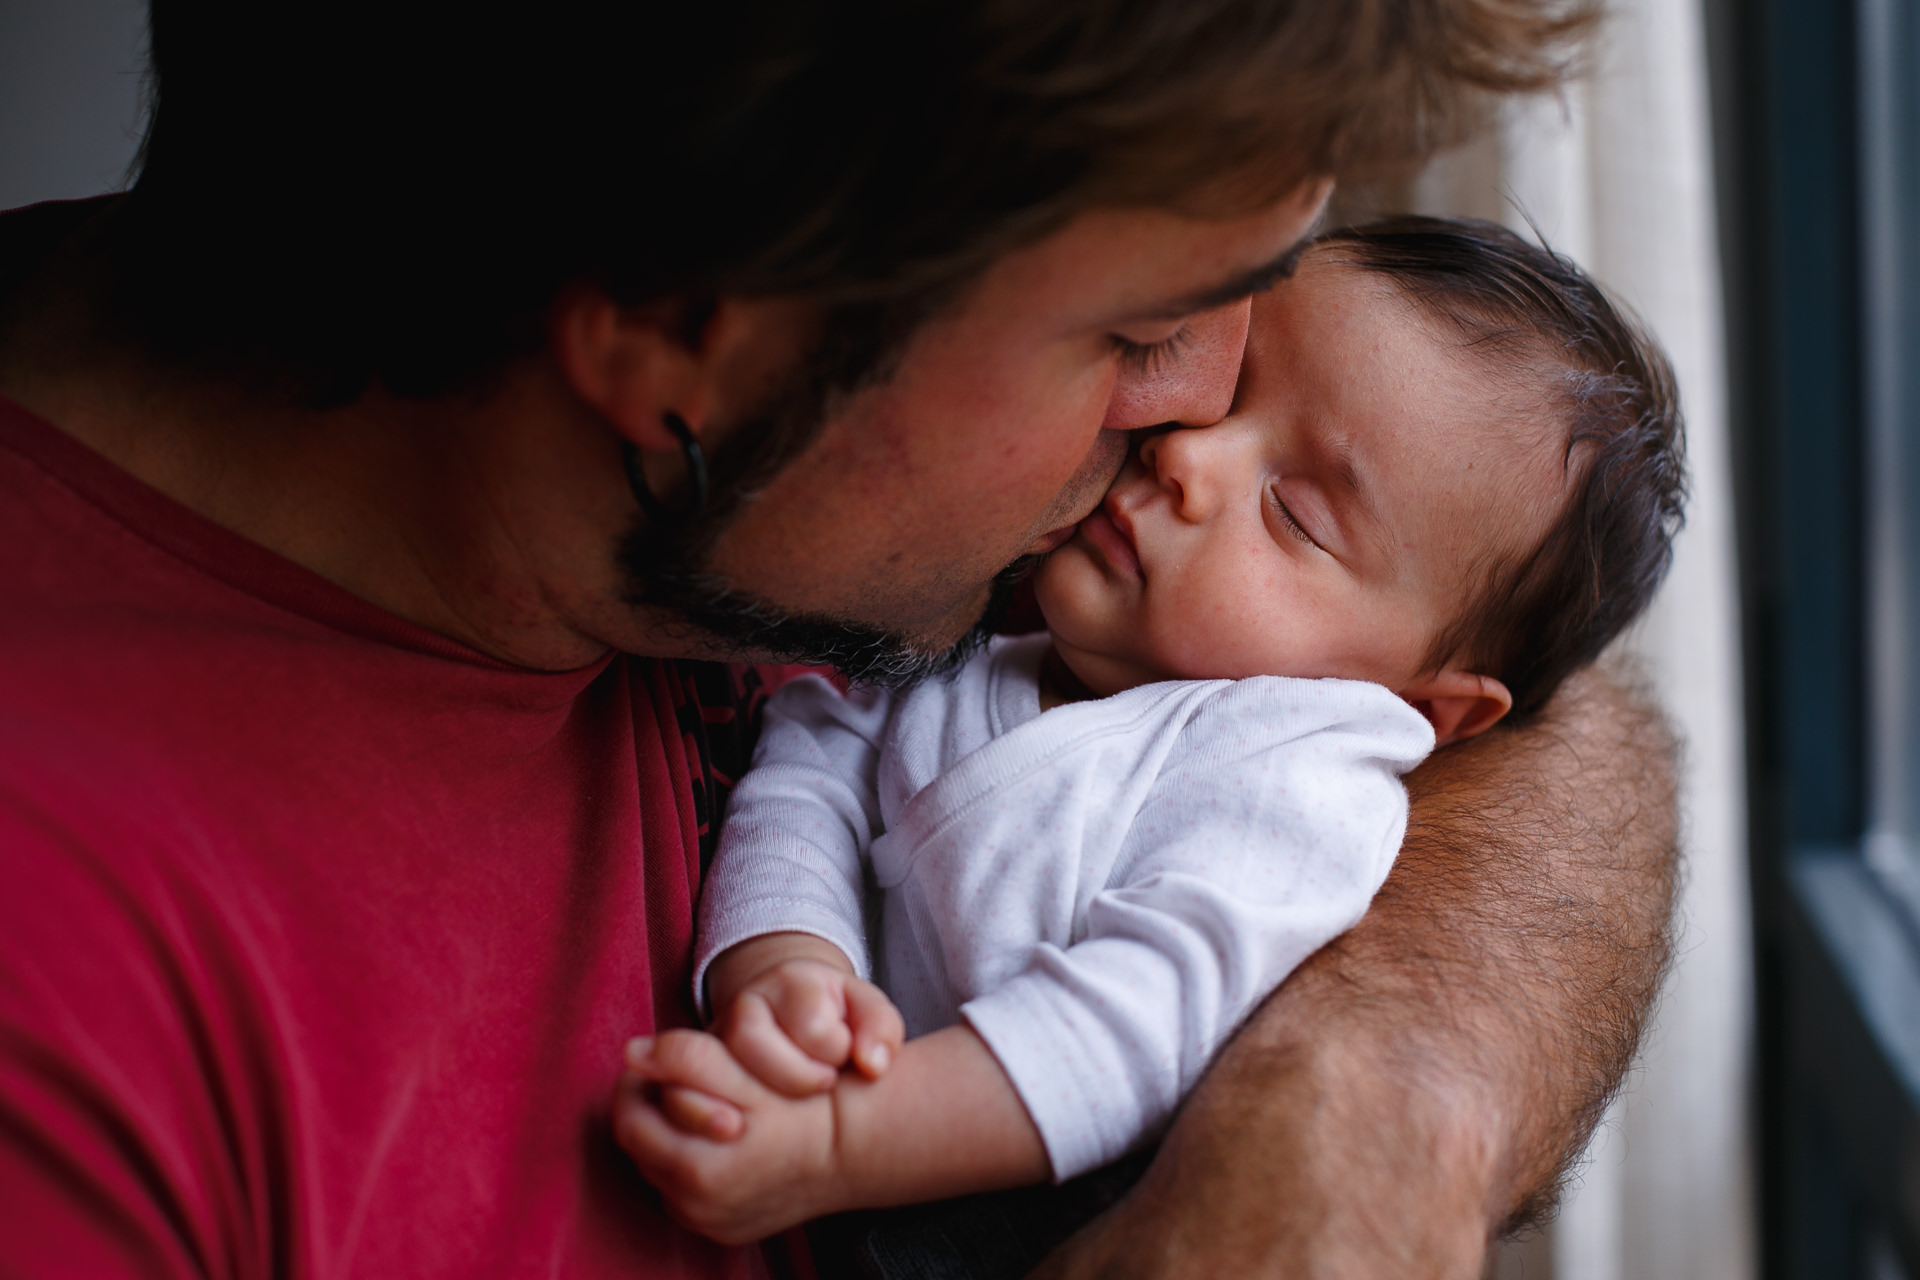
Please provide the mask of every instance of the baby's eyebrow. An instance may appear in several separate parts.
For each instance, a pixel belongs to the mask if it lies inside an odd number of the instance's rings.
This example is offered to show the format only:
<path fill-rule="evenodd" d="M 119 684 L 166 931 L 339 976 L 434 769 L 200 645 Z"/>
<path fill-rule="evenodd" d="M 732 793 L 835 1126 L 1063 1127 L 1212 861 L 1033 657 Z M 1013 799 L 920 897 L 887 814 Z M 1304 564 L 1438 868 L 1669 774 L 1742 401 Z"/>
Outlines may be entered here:
<path fill-rule="evenodd" d="M 1336 439 L 1327 441 L 1323 446 L 1327 471 L 1331 478 L 1349 493 L 1362 513 L 1378 530 L 1383 523 L 1378 508 L 1374 503 L 1371 488 L 1365 481 L 1358 465 L 1350 441 Z"/>

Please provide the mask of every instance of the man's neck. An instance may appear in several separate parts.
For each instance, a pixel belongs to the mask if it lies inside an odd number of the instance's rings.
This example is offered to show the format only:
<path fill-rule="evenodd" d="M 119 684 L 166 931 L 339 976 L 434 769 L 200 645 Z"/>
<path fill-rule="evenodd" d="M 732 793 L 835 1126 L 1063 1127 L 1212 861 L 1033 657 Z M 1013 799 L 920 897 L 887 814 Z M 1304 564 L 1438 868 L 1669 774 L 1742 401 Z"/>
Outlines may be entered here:
<path fill-rule="evenodd" d="M 611 443 L 596 423 L 586 422 L 556 373 L 536 358 L 511 369 L 483 396 L 411 402 L 373 392 L 345 409 L 315 412 L 265 400 L 226 382 L 187 374 L 103 338 L 87 303 L 85 262 L 52 262 L 14 298 L 9 314 L 32 319 L 0 328 L 0 392 L 186 507 L 383 608 L 507 662 L 551 671 L 579 667 L 616 648 L 671 653 L 689 646 L 660 641 L 671 630 L 621 604 L 610 541 L 629 514 Z M 578 477 L 605 450 L 608 482 L 582 494 Z"/>

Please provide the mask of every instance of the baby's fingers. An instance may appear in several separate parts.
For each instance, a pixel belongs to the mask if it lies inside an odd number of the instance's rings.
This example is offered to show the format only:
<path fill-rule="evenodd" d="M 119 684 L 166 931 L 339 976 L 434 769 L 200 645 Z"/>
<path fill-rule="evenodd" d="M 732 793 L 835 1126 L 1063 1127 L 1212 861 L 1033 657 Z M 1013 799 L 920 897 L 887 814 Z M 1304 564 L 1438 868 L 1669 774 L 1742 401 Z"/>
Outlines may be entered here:
<path fill-rule="evenodd" d="M 846 1063 L 853 1044 L 843 992 L 847 983 L 856 981 L 821 965 L 797 964 L 784 967 L 777 980 L 758 989 L 770 1006 L 775 1021 L 793 1043 L 813 1059 L 836 1069 Z"/>
<path fill-rule="evenodd" d="M 642 1174 L 664 1194 L 671 1209 L 683 1209 L 681 1202 L 707 1185 L 719 1154 L 728 1150 L 685 1132 L 645 1095 L 637 1079 L 629 1076 L 629 1084 L 623 1086 L 614 1117 L 614 1136 Z"/>
<path fill-rule="evenodd" d="M 630 1078 L 642 1087 L 655 1086 L 661 1089 L 677 1086 L 706 1095 L 719 1102 L 731 1104 L 745 1112 L 766 1099 L 766 1092 L 719 1038 L 701 1031 L 671 1030 L 656 1036 L 635 1037 L 625 1045 L 624 1059 Z"/>
<path fill-rule="evenodd" d="M 677 1085 L 663 1085 L 658 1088 L 658 1108 L 673 1125 L 688 1134 L 718 1142 L 731 1142 L 741 1136 L 745 1129 L 745 1118 L 739 1108 L 695 1089 Z"/>
<path fill-rule="evenodd" d="M 877 1079 L 897 1056 L 904 1039 L 904 1022 L 897 1008 L 880 988 L 870 983 L 850 978 L 846 985 L 848 1021 L 853 1037 L 851 1056 L 857 1068 L 869 1079 Z"/>
<path fill-rule="evenodd" d="M 630 1073 L 621 1083 L 616 1099 L 613 1117 L 616 1140 L 650 1179 L 666 1167 L 683 1159 L 691 1144 L 700 1140 L 669 1119 L 646 1091 L 645 1081 Z"/>
<path fill-rule="evenodd" d="M 775 1018 L 772 1008 L 759 993 L 746 993 L 735 1000 L 722 1023 L 721 1036 L 739 1063 L 769 1089 L 796 1098 L 811 1096 L 832 1087 L 838 1073 L 835 1067 L 814 1058 L 794 1042 Z"/>

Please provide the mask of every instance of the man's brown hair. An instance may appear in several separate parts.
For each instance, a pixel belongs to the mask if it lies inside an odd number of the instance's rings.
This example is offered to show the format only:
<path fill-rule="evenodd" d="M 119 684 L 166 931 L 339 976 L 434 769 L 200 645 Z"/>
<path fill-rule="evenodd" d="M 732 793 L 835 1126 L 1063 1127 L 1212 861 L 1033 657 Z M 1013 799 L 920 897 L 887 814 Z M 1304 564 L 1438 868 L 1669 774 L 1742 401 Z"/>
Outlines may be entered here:
<path fill-rule="evenodd" d="M 1687 484 L 1682 417 L 1671 365 L 1649 333 L 1570 260 L 1493 223 L 1408 216 L 1329 233 L 1317 242 L 1337 259 L 1389 280 L 1424 313 L 1458 336 L 1463 350 L 1490 363 L 1490 377 L 1535 391 L 1563 429 L 1568 494 L 1542 543 L 1525 554 L 1484 565 L 1477 588 L 1454 622 L 1436 636 L 1423 665 L 1435 671 L 1455 660 L 1504 681 L 1513 697 L 1513 716 L 1522 719 L 1540 710 L 1567 676 L 1587 665 L 1646 608 L 1670 565 L 1672 540 L 1682 523 Z"/>
<path fill-rule="evenodd" d="M 811 295 L 828 308 L 828 382 L 858 380 L 918 319 L 999 256 L 1096 207 L 1139 205 L 1226 213 L 1275 199 L 1310 175 L 1362 175 L 1400 166 L 1461 135 L 1487 95 L 1551 86 L 1597 0 L 734 0 L 665 4 L 576 0 L 512 7 L 404 0 L 261 4 L 230 0 L 154 0 L 151 14 L 154 114 L 137 183 L 114 218 L 122 314 L 140 339 L 181 355 L 272 374 L 310 400 L 338 404 L 375 382 L 399 394 L 441 394 L 540 344 L 545 309 L 562 286 L 593 281 L 623 300 L 775 294 Z"/>

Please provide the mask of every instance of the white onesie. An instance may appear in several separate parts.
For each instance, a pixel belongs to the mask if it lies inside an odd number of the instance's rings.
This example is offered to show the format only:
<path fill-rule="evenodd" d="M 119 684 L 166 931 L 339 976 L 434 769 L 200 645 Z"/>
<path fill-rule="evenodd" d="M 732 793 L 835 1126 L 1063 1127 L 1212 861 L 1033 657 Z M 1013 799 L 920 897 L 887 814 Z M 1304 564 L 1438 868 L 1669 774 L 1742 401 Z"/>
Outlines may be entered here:
<path fill-rule="evenodd" d="M 1274 678 L 1164 682 L 1041 712 L 1037 676 L 1047 636 L 998 640 L 954 674 L 899 694 L 859 689 L 845 696 L 816 676 L 789 683 L 769 702 L 754 765 L 734 792 L 701 905 L 695 988 L 719 952 L 762 933 L 793 930 L 822 936 L 889 992 L 913 1037 L 965 1018 L 997 1057 L 1041 1133 L 1057 1180 L 1106 1164 L 1159 1130 L 1236 1024 L 1304 958 L 1359 920 L 1387 873 L 1404 835 L 1408 805 L 1400 777 L 1434 747 L 1428 721 L 1387 689 L 1357 681 Z"/>

